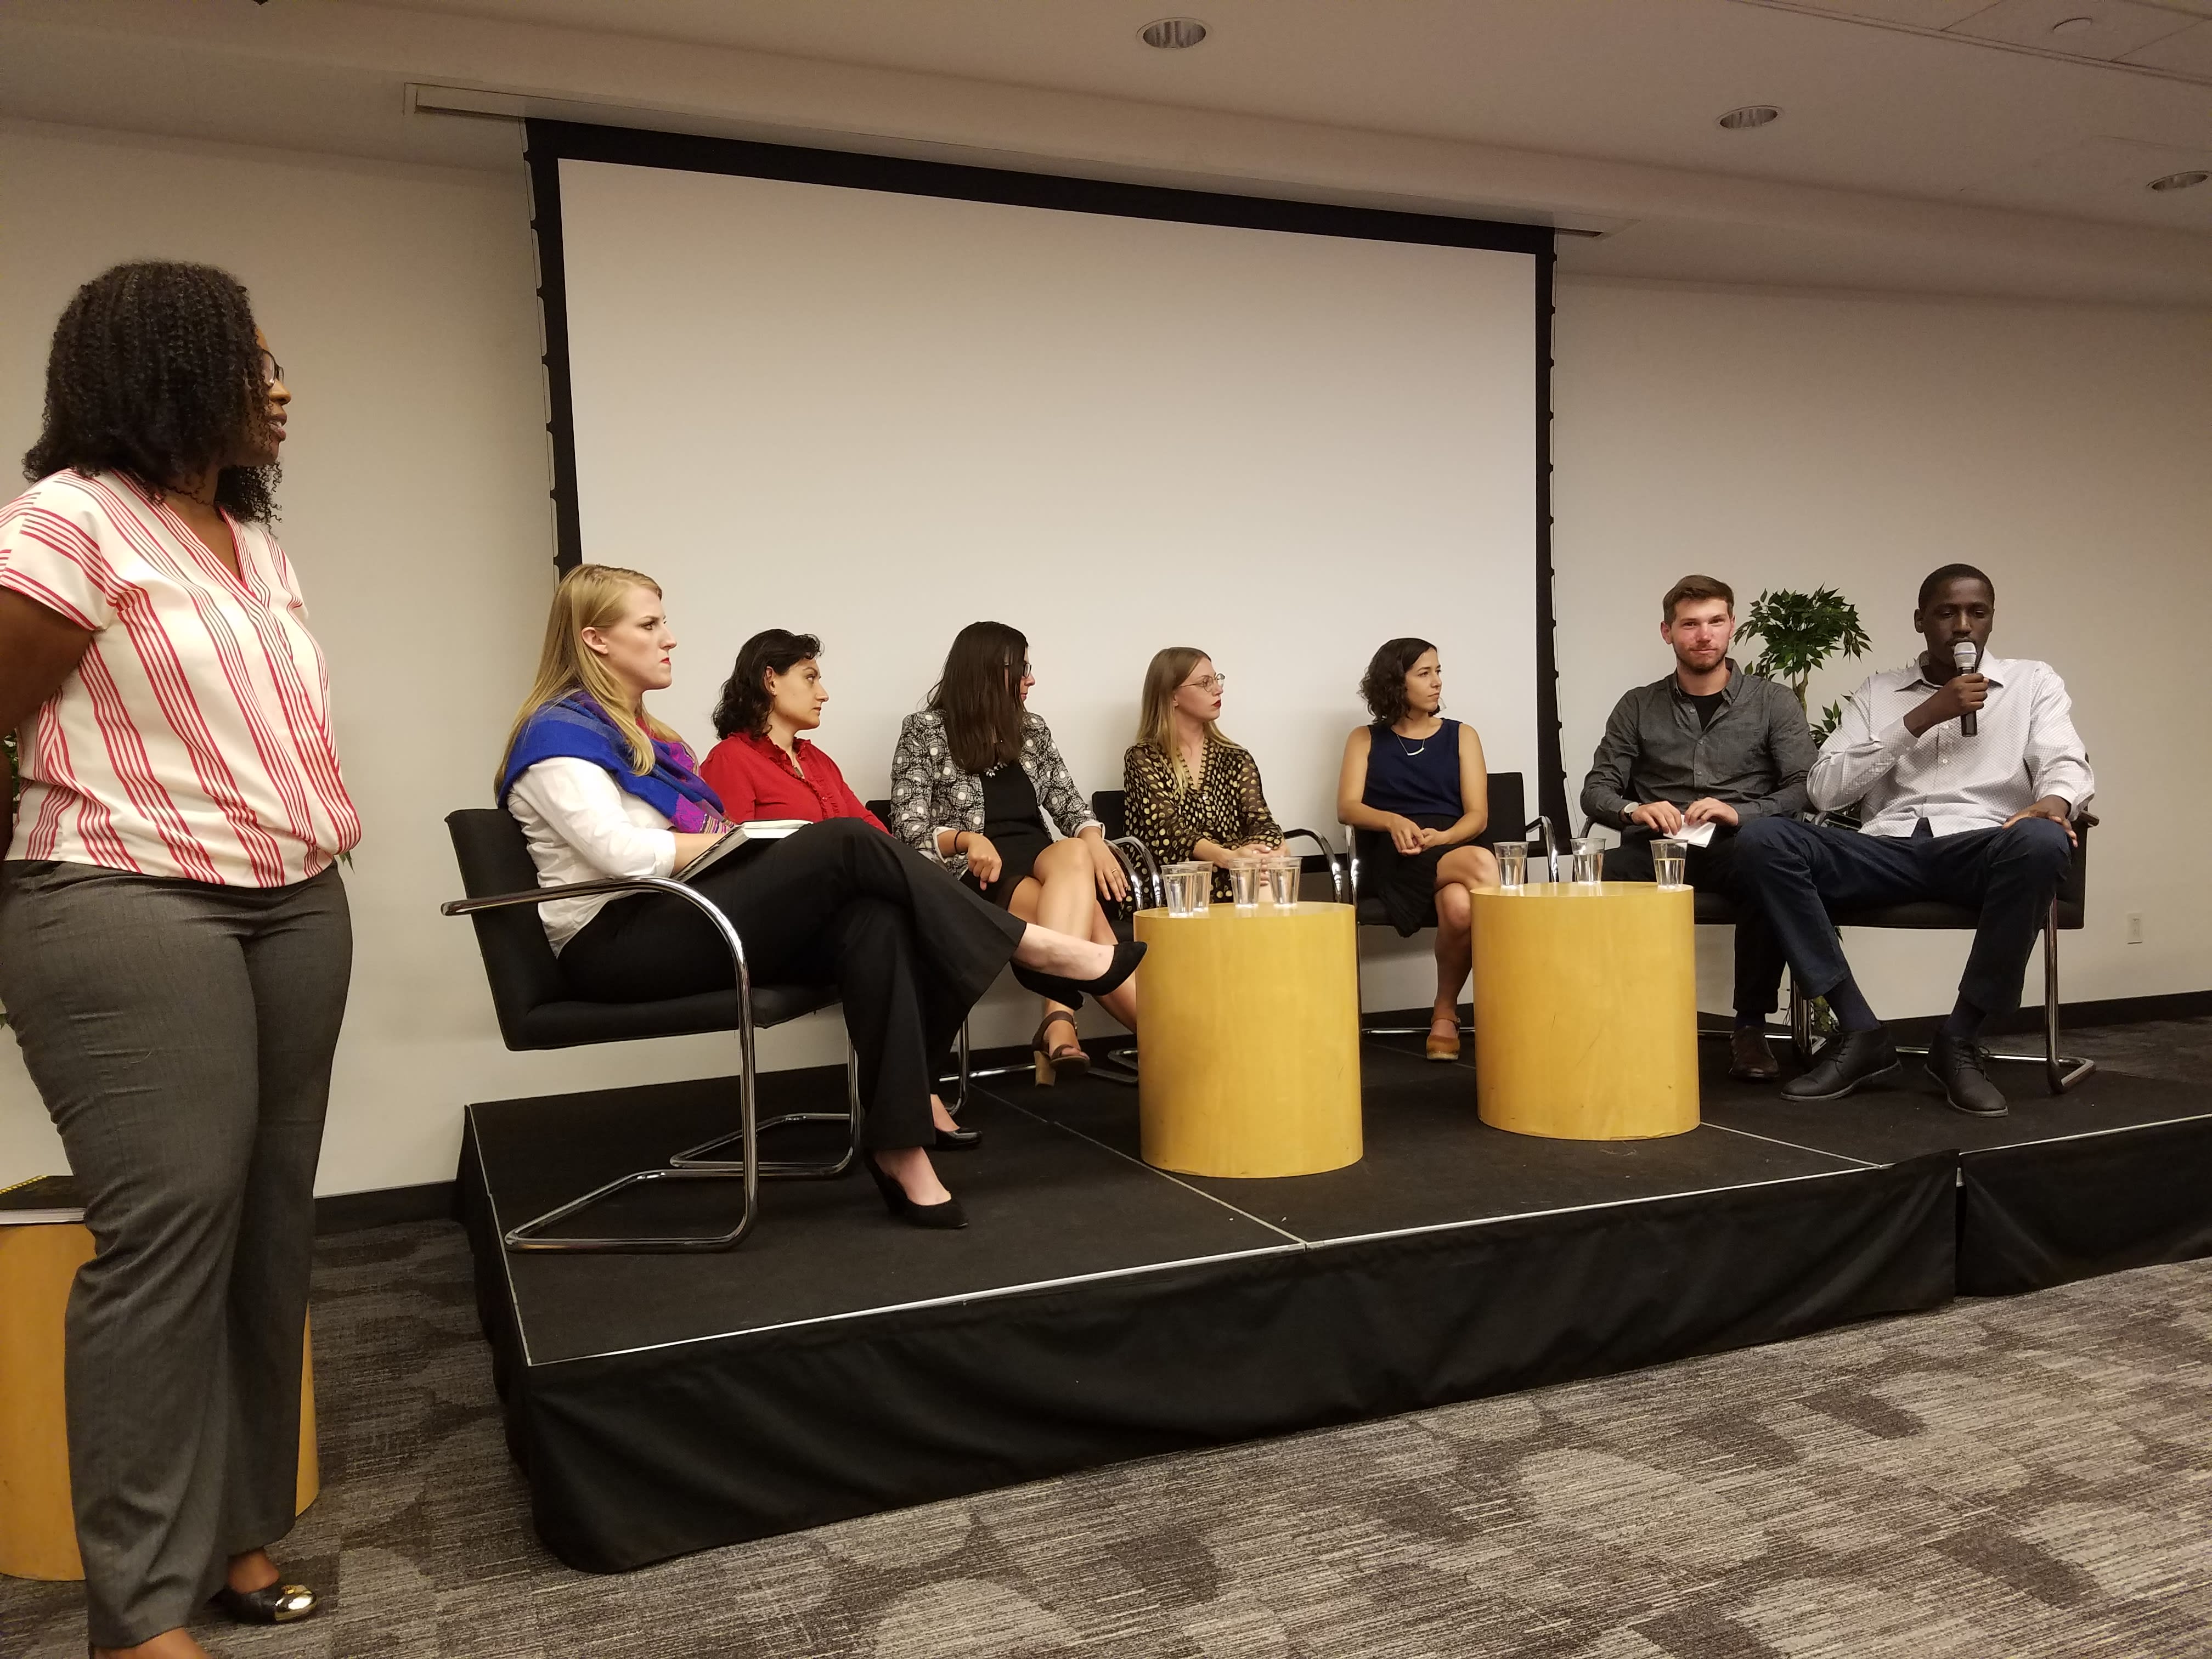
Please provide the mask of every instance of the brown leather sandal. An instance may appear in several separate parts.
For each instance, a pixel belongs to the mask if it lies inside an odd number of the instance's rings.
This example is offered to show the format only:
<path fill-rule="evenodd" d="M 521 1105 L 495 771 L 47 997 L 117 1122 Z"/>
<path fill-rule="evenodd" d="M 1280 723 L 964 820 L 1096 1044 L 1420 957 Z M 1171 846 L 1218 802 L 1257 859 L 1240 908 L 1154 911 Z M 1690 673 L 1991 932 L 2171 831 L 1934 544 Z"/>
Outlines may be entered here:
<path fill-rule="evenodd" d="M 1031 1044 L 1035 1063 L 1035 1080 L 1039 1086 L 1052 1086 L 1064 1075 L 1077 1079 L 1087 1075 L 1090 1069 L 1090 1058 L 1078 1041 L 1063 1048 L 1054 1049 L 1048 1042 L 1047 1032 L 1056 1021 L 1066 1021 L 1074 1033 L 1076 1023 L 1073 1014 L 1062 1009 L 1047 1014 L 1034 1034 Z"/>

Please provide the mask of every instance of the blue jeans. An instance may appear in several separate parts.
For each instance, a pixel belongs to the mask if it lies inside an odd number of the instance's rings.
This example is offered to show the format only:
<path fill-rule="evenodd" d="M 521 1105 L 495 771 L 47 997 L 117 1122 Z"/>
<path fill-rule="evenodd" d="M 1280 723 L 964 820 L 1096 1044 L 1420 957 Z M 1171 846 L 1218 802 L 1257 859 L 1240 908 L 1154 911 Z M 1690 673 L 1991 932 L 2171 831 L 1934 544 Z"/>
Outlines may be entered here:
<path fill-rule="evenodd" d="M 2066 830 L 2053 821 L 2031 817 L 2013 825 L 1947 836 L 1878 836 L 1782 817 L 1761 817 L 1747 823 L 1737 838 L 1738 860 L 1771 921 L 1798 982 L 1808 995 L 1825 994 L 1850 972 L 1829 912 L 1932 900 L 1978 911 L 1979 921 L 1959 993 L 1984 1013 L 2003 1013 L 2018 1007 L 2026 963 L 2059 878 L 2070 862 L 2072 848 Z"/>

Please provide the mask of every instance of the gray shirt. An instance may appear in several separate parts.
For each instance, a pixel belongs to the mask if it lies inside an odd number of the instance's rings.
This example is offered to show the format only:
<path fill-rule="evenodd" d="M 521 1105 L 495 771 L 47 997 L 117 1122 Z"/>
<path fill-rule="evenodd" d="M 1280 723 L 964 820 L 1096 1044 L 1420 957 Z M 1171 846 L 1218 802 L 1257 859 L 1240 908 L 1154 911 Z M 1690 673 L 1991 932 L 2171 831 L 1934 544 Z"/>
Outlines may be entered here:
<path fill-rule="evenodd" d="M 1625 808 L 1658 799 L 1682 806 L 1708 796 L 1735 805 L 1741 818 L 1802 812 L 1809 804 L 1805 780 L 1817 756 L 1804 713 L 1791 691 L 1777 682 L 1745 673 L 1730 659 L 1729 678 L 1712 723 L 1701 726 L 1696 706 L 1674 675 L 1626 693 L 1610 715 L 1582 793 L 1581 805 L 1588 817 L 1614 828 L 1644 832 L 1624 819 Z"/>

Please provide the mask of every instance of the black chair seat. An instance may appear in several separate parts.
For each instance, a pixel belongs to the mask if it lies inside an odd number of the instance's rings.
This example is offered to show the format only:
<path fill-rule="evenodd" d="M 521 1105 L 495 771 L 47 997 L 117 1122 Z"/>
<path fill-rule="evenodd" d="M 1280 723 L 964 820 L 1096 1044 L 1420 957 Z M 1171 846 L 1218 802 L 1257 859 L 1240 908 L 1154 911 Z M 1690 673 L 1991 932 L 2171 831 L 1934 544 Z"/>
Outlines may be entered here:
<path fill-rule="evenodd" d="M 544 1049 L 599 1042 L 735 1030 L 739 1021 L 734 989 L 655 1001 L 621 1004 L 562 1000 L 538 1004 L 522 1016 L 512 1048 Z M 755 1028 L 762 1030 L 836 1004 L 839 999 L 835 987 L 780 985 L 754 987 L 752 1000 Z"/>
<path fill-rule="evenodd" d="M 1729 896 L 1717 890 L 1700 889 L 1694 892 L 1694 924 L 1700 926 L 1733 926 L 1743 919 L 1744 908 Z"/>

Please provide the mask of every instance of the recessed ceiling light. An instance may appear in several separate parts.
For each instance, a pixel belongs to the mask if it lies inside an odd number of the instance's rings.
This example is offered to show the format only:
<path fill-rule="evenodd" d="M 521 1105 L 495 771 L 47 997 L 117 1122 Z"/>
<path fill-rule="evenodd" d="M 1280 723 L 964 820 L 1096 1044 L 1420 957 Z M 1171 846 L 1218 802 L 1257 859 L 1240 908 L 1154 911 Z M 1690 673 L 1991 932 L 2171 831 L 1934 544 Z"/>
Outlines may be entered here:
<path fill-rule="evenodd" d="M 2205 171 L 2185 171 L 2164 176 L 2148 182 L 2148 188 L 2154 191 L 2165 192 L 2189 188 L 2203 183 L 2212 177 L 2212 173 Z"/>
<path fill-rule="evenodd" d="M 1206 39 L 1209 32 L 1206 25 L 1194 18 L 1176 17 L 1159 20 L 1148 24 L 1139 33 L 1139 39 L 1149 46 L 1171 50 L 1194 47 Z"/>
<path fill-rule="evenodd" d="M 2049 32 L 2054 34 L 2075 34 L 2092 30 L 2096 27 L 2094 19 L 2086 16 L 2072 16 L 2059 21 L 2052 24 Z"/>
<path fill-rule="evenodd" d="M 1724 130 L 1735 131 L 1760 127 L 1779 119 L 1782 112 L 1778 106 L 1757 105 L 1741 107 L 1729 111 L 1717 118 L 1717 125 Z"/>

